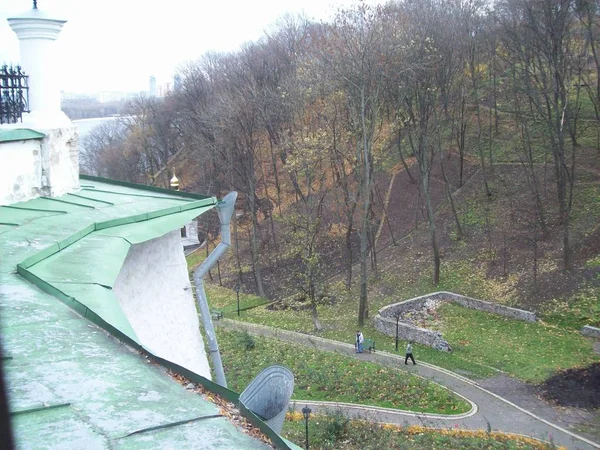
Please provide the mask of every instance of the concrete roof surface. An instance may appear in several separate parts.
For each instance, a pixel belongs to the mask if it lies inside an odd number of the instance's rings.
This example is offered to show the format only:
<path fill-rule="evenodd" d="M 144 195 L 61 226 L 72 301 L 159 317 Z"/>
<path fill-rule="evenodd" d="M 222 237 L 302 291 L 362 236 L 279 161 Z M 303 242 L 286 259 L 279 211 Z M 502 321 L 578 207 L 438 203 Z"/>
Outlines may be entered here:
<path fill-rule="evenodd" d="M 165 369 L 148 361 L 144 356 L 124 345 L 94 323 L 84 319 L 81 315 L 96 318 L 96 322 L 108 329 L 114 326 L 135 344 L 135 333 L 127 328 L 127 320 L 114 305 L 110 288 L 130 245 L 163 235 L 215 206 L 216 199 L 104 182 L 99 179 L 81 179 L 82 191 L 55 199 L 41 198 L 0 208 L 0 334 L 4 351 L 3 360 L 17 448 L 152 448 L 259 449 L 271 447 L 245 433 L 219 414 L 218 408 L 204 397 L 188 390 L 166 375 Z M 57 293 L 62 302 L 47 292 Z M 70 304 L 81 316 L 63 303 Z M 31 284 L 23 276 L 35 282 Z"/>

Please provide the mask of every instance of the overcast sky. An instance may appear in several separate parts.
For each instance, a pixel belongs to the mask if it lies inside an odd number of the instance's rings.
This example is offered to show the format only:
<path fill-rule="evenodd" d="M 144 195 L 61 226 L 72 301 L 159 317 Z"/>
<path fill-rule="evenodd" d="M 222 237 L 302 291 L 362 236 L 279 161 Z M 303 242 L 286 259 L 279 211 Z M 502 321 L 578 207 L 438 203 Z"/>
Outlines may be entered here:
<path fill-rule="evenodd" d="M 169 82 L 180 64 L 197 58 L 209 50 L 222 51 L 233 51 L 245 42 L 255 40 L 284 13 L 303 13 L 316 20 L 328 20 L 340 6 L 352 4 L 355 0 L 205 0 L 201 1 L 183 0 L 38 0 L 39 9 L 52 13 L 55 18 L 68 20 L 55 44 L 58 57 L 56 70 L 61 72 L 61 89 L 70 92 L 92 92 L 106 90 L 138 91 L 148 89 L 150 75 L 156 76 L 158 83 Z M 31 0 L 0 0 L 0 62 L 19 62 L 18 40 L 5 19 L 32 8 Z"/>

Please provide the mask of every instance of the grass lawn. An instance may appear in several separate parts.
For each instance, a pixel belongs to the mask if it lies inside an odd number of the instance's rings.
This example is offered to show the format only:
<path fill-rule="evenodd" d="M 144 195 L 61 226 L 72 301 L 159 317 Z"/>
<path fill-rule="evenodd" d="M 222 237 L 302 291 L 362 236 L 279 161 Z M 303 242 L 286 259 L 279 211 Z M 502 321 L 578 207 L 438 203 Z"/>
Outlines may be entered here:
<path fill-rule="evenodd" d="M 205 290 L 207 294 L 211 308 L 221 309 L 223 312 L 225 317 L 233 319 L 237 319 L 237 297 L 236 292 L 216 285 L 205 284 Z M 263 298 L 255 295 L 239 292 L 241 314 L 246 314 L 245 310 L 254 308 L 268 303 L 268 299 Z"/>
<path fill-rule="evenodd" d="M 311 449 L 335 449 L 356 450 L 371 449 L 375 450 L 384 449 L 436 449 L 440 450 L 449 449 L 500 449 L 504 450 L 521 449 L 556 449 L 556 447 L 525 437 L 508 435 L 496 432 L 456 430 L 434 430 L 419 426 L 401 427 L 371 423 L 367 421 L 350 420 L 338 414 L 329 416 L 317 415 L 311 416 L 309 426 L 309 443 Z M 283 436 L 299 445 L 303 446 L 305 441 L 305 425 L 301 413 L 288 414 L 282 431 Z"/>
<path fill-rule="evenodd" d="M 206 252 L 205 248 L 196 248 L 193 252 L 186 256 L 186 259 L 190 273 L 194 271 L 206 258 Z"/>
<path fill-rule="evenodd" d="M 308 311 L 290 309 L 274 311 L 262 306 L 242 312 L 239 320 L 270 326 L 291 331 L 313 334 L 335 340 L 353 343 L 355 338 L 356 324 L 355 312 L 347 307 L 347 303 L 319 307 L 319 317 L 325 329 L 319 333 L 314 333 L 314 327 Z M 414 353 L 417 358 L 449 369 L 458 371 L 474 378 L 480 378 L 495 375 L 495 371 L 483 365 L 458 356 L 440 352 L 424 346 L 414 345 Z M 238 320 L 236 309 L 236 295 L 233 291 L 213 285 L 205 285 L 211 307 L 223 309 L 225 317 Z M 378 350 L 395 352 L 395 339 L 380 333 L 373 326 L 369 320 L 362 329 L 366 338 L 374 339 Z M 240 303 L 242 308 L 247 305 L 264 303 L 264 299 L 251 295 L 240 293 Z M 404 351 L 405 342 L 400 342 L 399 347 L 400 354 Z"/>
<path fill-rule="evenodd" d="M 459 314 L 452 306 L 445 313 L 441 331 L 456 351 L 450 354 L 437 351 L 427 347 L 415 345 L 414 353 L 416 358 L 465 375 L 473 379 L 489 377 L 502 371 L 526 381 L 539 382 L 561 369 L 583 366 L 599 359 L 594 353 L 591 340 L 582 337 L 578 332 L 583 323 L 595 323 L 599 316 L 598 290 L 592 287 L 580 292 L 568 301 L 550 302 L 543 316 L 548 323 L 528 324 L 462 308 L 465 314 Z M 486 277 L 484 266 L 485 255 L 480 255 L 481 260 L 443 261 L 441 284 L 434 290 L 427 275 L 417 276 L 409 271 L 397 270 L 382 274 L 380 281 L 372 280 L 369 301 L 371 317 L 383 306 L 436 290 L 447 290 L 482 299 L 499 299 L 510 306 L 514 301 L 511 279 L 503 282 Z M 266 305 L 266 299 L 240 292 L 240 309 L 252 308 L 241 312 L 239 320 L 288 330 L 316 335 L 335 340 L 353 343 L 357 324 L 358 292 L 345 290 L 339 282 L 329 286 L 329 292 L 334 301 L 318 307 L 319 319 L 324 329 L 316 334 L 307 304 L 289 302 L 278 305 L 278 310 Z M 226 318 L 237 319 L 236 292 L 208 283 L 206 289 L 211 307 L 222 309 Z M 395 339 L 375 331 L 371 320 L 367 320 L 362 330 L 365 336 L 375 340 L 379 350 L 395 352 Z M 398 351 L 403 352 L 406 342 L 400 342 Z M 595 266 L 597 260 L 590 260 L 589 264 Z"/>
<path fill-rule="evenodd" d="M 216 328 L 229 388 L 240 393 L 260 371 L 273 364 L 280 364 L 289 367 L 295 375 L 294 400 L 319 400 L 344 402 L 379 406 L 414 411 L 447 414 L 457 414 L 467 412 L 471 406 L 458 396 L 436 384 L 412 375 L 373 363 L 363 361 L 340 354 L 323 351 L 283 342 L 276 339 L 253 336 L 248 334 Z"/>
<path fill-rule="evenodd" d="M 586 366 L 599 359 L 594 354 L 592 340 L 584 337 L 577 331 L 564 328 L 542 322 L 531 323 L 513 320 L 499 316 L 465 308 L 454 304 L 444 304 L 438 310 L 440 318 L 437 328 L 451 344 L 456 356 L 490 366 L 509 373 L 523 380 L 536 383 L 543 381 L 558 370 L 580 366 Z"/>
<path fill-rule="evenodd" d="M 489 377 L 502 371 L 528 382 L 541 382 L 560 369 L 584 366 L 599 359 L 593 352 L 591 340 L 581 336 L 576 329 L 541 322 L 530 324 L 452 305 L 444 305 L 440 311 L 442 319 L 438 326 L 455 351 L 450 354 L 437 351 L 424 346 L 415 345 L 414 353 L 417 358 L 474 378 Z M 321 333 L 314 333 L 309 311 L 302 309 L 271 310 L 263 306 L 241 312 L 240 320 L 288 330 L 314 334 L 335 340 L 353 343 L 356 327 L 355 312 L 344 310 L 344 304 L 319 307 L 320 319 L 325 328 Z M 207 289 L 211 305 L 229 311 L 224 317 L 238 319 L 235 313 L 236 301 L 235 292 L 222 288 L 209 285 Z M 376 331 L 369 320 L 363 330 L 365 337 L 374 339 L 379 350 L 395 352 L 395 340 Z M 258 297 L 240 293 L 240 305 L 257 304 L 264 301 Z M 399 344 L 400 353 L 404 351 L 405 341 Z"/>

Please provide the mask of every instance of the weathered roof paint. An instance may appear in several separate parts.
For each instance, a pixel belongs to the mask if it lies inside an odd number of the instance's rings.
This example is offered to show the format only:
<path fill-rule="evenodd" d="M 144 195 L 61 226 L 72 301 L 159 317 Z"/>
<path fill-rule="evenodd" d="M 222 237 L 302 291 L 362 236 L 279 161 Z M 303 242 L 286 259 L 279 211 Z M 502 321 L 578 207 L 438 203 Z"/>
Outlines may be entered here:
<path fill-rule="evenodd" d="M 0 142 L 8 142 L 26 140 L 39 139 L 43 139 L 46 135 L 28 128 L 20 128 L 18 129 L 4 129 L 0 130 Z"/>
<path fill-rule="evenodd" d="M 0 333 L 4 350 L 4 365 L 16 440 L 19 448 L 48 448 L 60 443 L 61 448 L 252 448 L 268 448 L 264 443 L 245 434 L 220 415 L 214 404 L 203 397 L 188 391 L 167 376 L 160 365 L 150 364 L 144 356 L 126 346 L 97 326 L 98 324 L 134 347 L 138 347 L 135 333 L 118 307 L 110 289 L 131 244 L 154 238 L 179 227 L 188 220 L 212 208 L 217 199 L 152 189 L 82 177 L 83 190 L 54 199 L 41 198 L 0 208 Z M 157 357 L 160 363 L 218 391 L 213 383 Z M 282 448 L 295 448 L 267 429 L 267 434 Z M 239 395 L 230 391 L 218 392 L 235 402 Z M 251 421 L 262 427 L 246 410 Z"/>

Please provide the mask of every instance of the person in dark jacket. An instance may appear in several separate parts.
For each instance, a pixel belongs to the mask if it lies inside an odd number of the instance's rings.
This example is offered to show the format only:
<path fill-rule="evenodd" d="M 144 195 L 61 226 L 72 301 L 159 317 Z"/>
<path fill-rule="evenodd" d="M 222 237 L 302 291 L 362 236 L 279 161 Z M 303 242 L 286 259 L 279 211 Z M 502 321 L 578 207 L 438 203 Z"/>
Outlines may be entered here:
<path fill-rule="evenodd" d="M 409 357 L 412 361 L 414 366 L 416 363 L 412 353 L 413 351 L 413 341 L 409 341 L 408 345 L 407 343 L 406 352 L 405 362 L 406 366 L 408 363 L 408 361 Z"/>
<path fill-rule="evenodd" d="M 362 332 L 359 330 L 357 330 L 356 335 L 356 340 L 355 345 L 357 354 L 358 353 L 362 353 L 363 351 L 363 346 L 364 338 Z"/>

